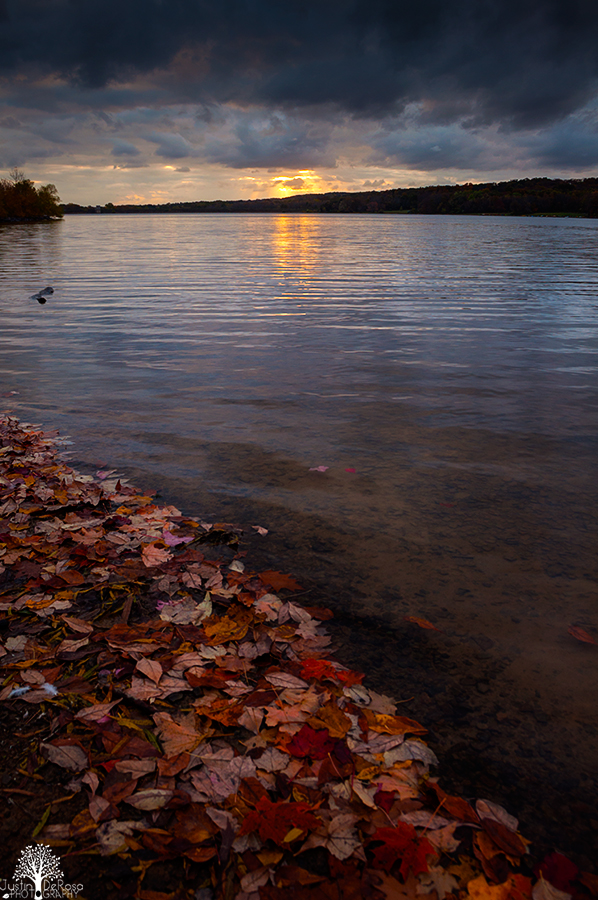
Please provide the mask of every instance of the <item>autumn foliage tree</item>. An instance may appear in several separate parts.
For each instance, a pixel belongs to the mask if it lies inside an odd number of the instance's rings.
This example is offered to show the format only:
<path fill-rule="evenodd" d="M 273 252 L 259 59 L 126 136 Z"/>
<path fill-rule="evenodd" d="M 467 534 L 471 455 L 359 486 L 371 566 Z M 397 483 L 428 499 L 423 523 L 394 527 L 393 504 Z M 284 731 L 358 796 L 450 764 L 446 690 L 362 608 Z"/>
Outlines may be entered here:
<path fill-rule="evenodd" d="M 54 184 L 43 185 L 37 188 L 31 180 L 24 177 L 23 173 L 16 168 L 11 171 L 9 179 L 0 179 L 0 220 L 13 220 L 44 219 L 62 217 L 62 210 L 57 190 Z"/>

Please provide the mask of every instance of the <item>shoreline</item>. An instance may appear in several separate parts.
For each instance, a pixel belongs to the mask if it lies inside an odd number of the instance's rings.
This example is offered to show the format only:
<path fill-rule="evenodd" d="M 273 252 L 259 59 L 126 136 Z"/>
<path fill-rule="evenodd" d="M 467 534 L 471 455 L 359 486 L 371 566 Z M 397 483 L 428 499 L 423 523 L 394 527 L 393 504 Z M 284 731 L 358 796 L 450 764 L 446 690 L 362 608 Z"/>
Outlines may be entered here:
<path fill-rule="evenodd" d="M 112 863 L 149 849 L 155 865 L 201 867 L 208 889 L 224 892 L 223 875 L 238 883 L 239 897 L 282 897 L 276 873 L 299 865 L 308 897 L 330 879 L 372 891 L 421 887 L 430 895 L 466 897 L 502 884 L 504 896 L 531 896 L 533 874 L 524 844 L 507 812 L 483 799 L 474 806 L 443 791 L 429 771 L 436 758 L 420 737 L 427 729 L 402 714 L 391 699 L 360 685 L 362 677 L 329 658 L 329 642 L 320 624 L 330 616 L 324 608 L 308 609 L 292 602 L 302 587 L 290 576 L 274 571 L 249 572 L 233 525 L 200 523 L 172 507 L 159 506 L 108 471 L 97 478 L 81 476 L 60 460 L 55 440 L 37 429 L 25 430 L 13 418 L 2 418 L 2 452 L 3 580 L 0 607 L 4 629 L 2 705 L 15 722 L 31 711 L 42 720 L 31 765 L 1 796 L 16 798 L 47 777 L 54 793 L 74 791 L 63 804 L 46 797 L 47 816 L 35 837 L 67 851 L 69 864 L 91 845 L 105 862 L 104 880 Z M 576 897 L 590 896 L 597 885 L 590 872 L 575 882 Z M 263 825 L 267 813 L 287 817 L 284 835 Z M 202 821 L 201 840 L 190 841 L 189 810 Z M 430 870 L 452 877 L 439 891 Z M 128 896 L 144 896 L 141 881 Z M 27 820 L 16 838 L 25 837 Z"/>

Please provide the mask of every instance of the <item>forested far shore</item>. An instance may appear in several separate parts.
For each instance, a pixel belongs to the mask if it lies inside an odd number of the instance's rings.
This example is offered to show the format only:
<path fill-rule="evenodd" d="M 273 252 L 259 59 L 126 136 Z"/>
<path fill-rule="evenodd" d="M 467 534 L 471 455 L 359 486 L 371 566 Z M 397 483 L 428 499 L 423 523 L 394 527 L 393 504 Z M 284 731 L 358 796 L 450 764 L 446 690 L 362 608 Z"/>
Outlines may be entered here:
<path fill-rule="evenodd" d="M 250 200 L 230 200 L 175 202 L 160 204 L 107 204 L 103 206 L 83 206 L 72 203 L 63 204 L 65 214 L 108 213 L 207 213 L 211 212 L 312 213 L 395 213 L 488 215 L 541 215 L 598 217 L 598 178 L 572 179 L 527 178 L 497 183 L 447 185 L 354 192 L 335 192 L 316 194 L 299 194 L 288 197 Z"/>
<path fill-rule="evenodd" d="M 31 221 L 57 218 L 61 218 L 63 213 L 56 187 L 52 184 L 47 184 L 36 188 L 34 183 L 28 179 L 17 169 L 13 169 L 8 179 L 0 179 L 0 221 Z"/>

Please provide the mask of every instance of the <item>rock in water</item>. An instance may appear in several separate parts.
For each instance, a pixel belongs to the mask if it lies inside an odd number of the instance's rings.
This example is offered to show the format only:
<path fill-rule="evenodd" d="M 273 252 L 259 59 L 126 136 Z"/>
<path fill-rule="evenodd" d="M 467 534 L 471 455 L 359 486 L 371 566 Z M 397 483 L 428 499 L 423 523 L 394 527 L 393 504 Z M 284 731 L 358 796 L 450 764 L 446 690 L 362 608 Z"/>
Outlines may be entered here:
<path fill-rule="evenodd" d="M 42 289 L 35 294 L 29 298 L 33 300 L 37 300 L 41 304 L 45 304 L 47 297 L 53 294 L 55 290 L 50 286 L 45 287 L 47 288 Z"/>

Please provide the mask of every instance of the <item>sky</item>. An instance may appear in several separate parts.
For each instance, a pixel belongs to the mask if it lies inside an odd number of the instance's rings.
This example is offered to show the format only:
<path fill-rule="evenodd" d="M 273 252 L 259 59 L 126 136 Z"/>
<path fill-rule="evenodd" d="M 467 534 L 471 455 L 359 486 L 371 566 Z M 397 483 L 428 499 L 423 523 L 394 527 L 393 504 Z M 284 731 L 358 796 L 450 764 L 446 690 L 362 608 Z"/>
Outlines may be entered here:
<path fill-rule="evenodd" d="M 36 183 L 55 183 L 63 201 L 91 204 L 254 198 L 327 191 L 352 191 L 432 184 L 496 181 L 537 176 L 575 178 L 598 175 L 598 4 L 593 0 L 201 0 L 0 0 L 0 178 L 16 165 Z"/>

